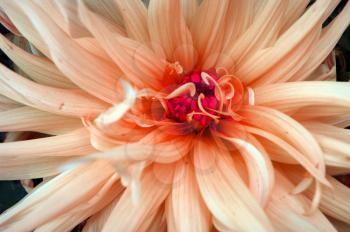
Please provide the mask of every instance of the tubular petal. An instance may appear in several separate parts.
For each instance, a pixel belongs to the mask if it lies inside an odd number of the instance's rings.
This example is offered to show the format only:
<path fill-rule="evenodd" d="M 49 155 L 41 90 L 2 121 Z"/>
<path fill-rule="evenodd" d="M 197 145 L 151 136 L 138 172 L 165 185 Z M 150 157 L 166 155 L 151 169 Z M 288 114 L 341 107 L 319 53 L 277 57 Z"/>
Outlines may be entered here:
<path fill-rule="evenodd" d="M 323 61 L 331 52 L 334 47 L 349 24 L 350 22 L 350 4 L 349 1 L 333 22 L 324 29 L 321 36 L 319 41 L 314 49 L 310 58 L 297 73 L 296 72 L 290 80 L 296 80 L 301 81 L 308 77 Z"/>
<path fill-rule="evenodd" d="M 182 13 L 184 17 L 188 27 L 189 26 L 193 23 L 192 22 L 198 8 L 198 1 L 196 0 L 180 0 L 181 7 Z"/>
<path fill-rule="evenodd" d="M 311 56 L 312 52 L 316 45 L 319 39 L 320 33 L 319 27 L 309 33 L 301 42 L 294 47 L 292 51 L 283 57 L 278 63 L 256 79 L 250 84 L 253 86 L 261 86 L 273 83 L 280 82 L 284 82 L 290 78 L 295 73 L 304 65 Z"/>
<path fill-rule="evenodd" d="M 82 48 L 56 25 L 45 12 L 32 2 L 28 1 L 14 1 L 22 11 L 26 13 L 29 19 L 38 30 L 42 38 L 48 45 L 50 54 L 57 67 L 69 78 L 80 87 L 93 95 L 107 102 L 112 103 L 116 102 L 121 98 L 118 92 L 118 83 L 117 81 L 121 74 L 118 69 L 114 68 L 112 64 L 106 62 L 94 56 Z"/>
<path fill-rule="evenodd" d="M 125 188 L 123 188 L 118 194 L 112 202 L 111 202 L 104 208 L 95 214 L 90 217 L 87 221 L 83 229 L 83 232 L 98 232 L 102 231 L 102 227 L 103 227 L 110 214 L 112 210 L 118 202 L 120 198 L 125 190 Z"/>
<path fill-rule="evenodd" d="M 161 181 L 164 178 L 168 180 L 172 178 L 173 174 L 173 168 L 170 166 L 157 165 L 156 167 L 146 169 L 140 181 L 141 187 L 141 197 L 138 205 L 134 205 L 132 201 L 132 195 L 130 187 L 124 192 L 119 201 L 113 209 L 104 226 L 102 231 L 106 232 L 113 231 L 115 227 L 122 231 L 138 231 L 138 229 L 147 218 L 157 211 L 160 206 L 164 201 L 170 190 L 170 185 Z M 154 169 L 158 169 L 156 174 L 154 173 Z M 119 218 L 123 220 L 115 220 Z"/>
<path fill-rule="evenodd" d="M 302 166 L 312 175 L 321 182 L 325 184 L 328 184 L 324 176 L 317 167 L 317 165 L 312 163 L 312 162 L 294 147 L 279 137 L 271 133 L 264 130 L 252 127 L 246 126 L 244 126 L 243 129 L 252 134 L 255 134 L 260 136 L 270 141 L 280 148 L 283 149 L 282 153 L 286 152 L 289 155 Z M 269 152 L 272 147 L 273 146 L 264 146 L 267 148 L 267 152 L 268 150 Z M 281 157 L 280 156 L 279 159 L 274 161 L 283 162 L 285 161 L 281 159 Z M 272 161 L 274 158 L 270 152 L 267 153 L 271 156 Z M 288 158 L 288 162 L 290 162 L 289 160 Z"/>
<path fill-rule="evenodd" d="M 51 61 L 46 58 L 38 56 L 28 53 L 15 45 L 2 35 L 0 35 L 0 48 L 14 63 L 32 79 L 38 83 L 54 87 L 67 88 L 71 88 L 76 87 L 72 82 L 63 75 Z"/>
<path fill-rule="evenodd" d="M 192 232 L 198 231 L 209 232 L 211 227 L 210 222 L 210 216 L 209 212 L 204 203 L 199 192 L 195 177 L 194 172 L 192 165 L 181 160 L 177 163 L 174 176 L 174 182 L 171 194 L 168 198 L 168 202 L 169 206 L 168 208 L 167 215 L 168 229 L 173 232 L 180 231 L 194 231 Z M 193 220 L 195 217 L 195 221 Z"/>
<path fill-rule="evenodd" d="M 19 103 L 15 101 L 13 101 L 13 100 L 2 95 L 0 95 L 0 112 L 9 110 L 21 107 L 22 105 Z"/>
<path fill-rule="evenodd" d="M 135 91 L 130 84 L 125 81 L 121 80 L 121 84 L 124 92 L 124 100 L 120 103 L 113 106 L 106 111 L 99 115 L 95 120 L 98 126 L 103 127 L 103 126 L 107 126 L 120 120 L 134 105 L 136 98 L 136 93 Z"/>
<path fill-rule="evenodd" d="M 225 20 L 225 18 L 229 2 L 230 1 L 224 0 L 219 2 L 210 0 L 203 0 L 198 9 L 191 26 L 191 33 L 192 31 L 194 45 L 199 55 L 199 60 L 198 62 L 202 69 L 207 69 L 213 67 L 220 55 L 223 43 Z"/>
<path fill-rule="evenodd" d="M 122 0 L 115 0 L 116 4 L 118 4 L 120 10 L 123 17 L 126 29 L 129 37 L 145 44 L 149 42 L 149 37 L 147 23 L 147 10 L 144 4 L 139 0 L 130 0 L 126 1 Z"/>
<path fill-rule="evenodd" d="M 80 16 L 84 24 L 90 31 L 105 50 L 126 76 L 127 79 L 139 87 L 148 87 L 150 86 L 156 89 L 160 87 L 160 83 L 159 80 L 162 79 L 165 67 L 165 63 L 161 58 L 145 45 L 136 41 L 127 38 L 121 35 L 115 27 L 93 12 L 89 10 L 83 1 L 79 1 L 79 10 Z"/>
<path fill-rule="evenodd" d="M 23 104 L 28 105 L 41 110 L 63 115 L 79 117 L 86 116 L 90 116 L 94 117 L 104 111 L 108 106 L 107 104 L 97 99 L 78 89 L 62 89 L 40 85 L 24 78 L 13 72 L 1 64 L 0 67 L 0 93 L 7 97 Z"/>
<path fill-rule="evenodd" d="M 184 156 L 187 155 L 192 145 L 192 136 L 188 136 L 177 138 L 173 135 L 170 135 L 159 130 L 154 130 L 139 141 L 131 143 L 127 143 L 121 146 L 117 146 L 112 149 L 102 153 L 94 153 L 77 159 L 67 164 L 68 167 L 80 165 L 80 164 L 94 160 L 103 159 L 109 160 L 118 163 L 123 164 L 123 162 L 132 163 L 143 161 L 155 162 L 164 163 L 172 163 L 180 159 Z"/>
<path fill-rule="evenodd" d="M 90 199 L 96 194 L 98 193 L 103 186 L 111 177 L 114 173 L 113 169 L 107 164 L 103 162 L 96 162 L 86 165 L 71 172 L 63 173 L 44 185 L 39 187 L 34 191 L 32 192 L 19 203 L 4 213 L 0 217 L 0 227 L 1 231 L 31 231 L 38 227 L 59 216 L 65 214 L 67 210 L 69 210 Z M 68 193 L 71 197 L 66 197 Z M 60 205 L 56 203 L 60 201 Z M 45 210 L 45 214 L 41 213 Z M 51 210 L 47 210 L 49 207 Z"/>
<path fill-rule="evenodd" d="M 15 206 L 4 213 L 0 216 L 0 229 L 3 231 L 31 231 L 53 219 L 61 216 L 69 210 L 90 199 L 99 192 L 102 187 L 111 177 L 114 173 L 114 169 L 105 162 L 95 162 L 88 165 L 85 165 L 73 171 L 64 173 L 56 177 L 44 185 L 41 186 L 31 193 Z M 51 207 L 54 203 L 55 207 Z M 66 197 L 68 193 L 69 197 Z"/>
<path fill-rule="evenodd" d="M 332 184 L 332 188 L 322 188 L 322 194 L 320 204 L 320 208 L 325 214 L 337 219 L 346 223 L 350 223 L 350 203 L 348 200 L 350 192 L 350 189 L 331 176 L 327 176 L 328 181 Z M 294 183 L 297 182 L 302 174 L 302 170 L 297 167 L 288 166 L 283 168 L 284 172 L 288 172 L 288 178 L 292 180 Z M 314 189 L 310 188 L 306 190 L 306 194 L 310 199 L 314 193 Z"/>
<path fill-rule="evenodd" d="M 34 0 L 34 2 L 49 14 L 50 18 L 52 18 L 55 22 L 58 25 L 68 34 L 73 38 L 86 37 L 92 36 L 90 34 L 81 23 L 78 17 L 77 10 L 77 4 L 76 0 L 58 0 L 60 1 L 54 0 L 46 1 Z"/>
<path fill-rule="evenodd" d="M 180 0 L 151 0 L 148 9 L 148 27 L 152 41 L 162 46 L 166 54 L 168 60 L 172 62 L 178 61 L 187 71 L 191 71 L 193 67 L 195 60 L 194 54 L 195 50 L 193 46 L 191 34 L 187 26 L 184 18 L 181 12 Z"/>
<path fill-rule="evenodd" d="M 276 171 L 276 183 L 273 194 L 271 196 L 271 200 L 268 205 L 266 209 L 267 213 L 271 219 L 276 230 L 279 231 L 297 232 L 298 231 L 310 231 L 316 232 L 320 231 L 327 232 L 336 231 L 335 229 L 325 216 L 317 209 L 313 214 L 308 216 L 304 214 L 305 209 L 308 208 L 311 203 L 308 199 L 303 196 L 299 195 L 293 195 L 289 193 L 293 188 L 293 184 L 285 177 L 284 177 L 280 171 Z"/>
<path fill-rule="evenodd" d="M 15 2 L 16 1 L 1 1 L 0 5 L 2 9 L 8 16 L 12 22 L 23 36 L 29 41 L 47 57 L 51 57 L 50 54 L 48 46 L 45 43 L 38 32 L 35 27 L 29 19 L 29 18 L 25 13 L 21 11 L 19 7 Z"/>
<path fill-rule="evenodd" d="M 262 146 L 252 135 L 248 134 L 243 135 L 239 136 L 236 132 L 234 137 L 229 134 L 225 135 L 220 133 L 218 136 L 224 139 L 233 143 L 237 147 L 241 154 L 245 162 L 249 175 L 249 184 L 250 190 L 254 196 L 263 207 L 267 204 L 274 184 L 274 175 L 272 163 L 265 150 Z M 225 127 L 225 131 L 230 131 L 229 127 Z"/>
<path fill-rule="evenodd" d="M 282 22 L 282 27 L 280 31 L 280 34 L 284 33 L 285 31 L 289 29 L 289 27 L 293 25 L 301 15 L 305 12 L 306 8 L 309 3 L 309 0 L 299 0 L 295 1 L 288 1 L 288 7 L 283 17 Z"/>
<path fill-rule="evenodd" d="M 110 58 L 108 54 L 106 52 L 101 46 L 95 38 L 91 37 L 85 37 L 81 38 L 77 38 L 73 40 L 76 42 L 83 48 L 94 55 L 108 62 L 110 62 Z M 118 68 L 117 66 L 116 68 Z"/>
<path fill-rule="evenodd" d="M 320 122 L 314 121 L 305 121 L 303 122 L 302 123 L 304 127 L 305 127 L 313 133 L 321 134 L 327 136 L 343 141 L 347 143 L 350 143 L 350 130 L 349 130 L 335 126 Z"/>
<path fill-rule="evenodd" d="M 237 71 L 237 75 L 244 77 L 245 81 L 249 83 L 264 74 L 271 69 L 279 67 L 278 63 L 283 60 L 292 53 L 298 44 L 305 42 L 305 38 L 309 37 L 311 32 L 315 32 L 317 28 L 321 31 L 321 27 L 323 16 L 328 8 L 331 0 L 318 0 L 311 6 L 309 8 L 289 29 L 279 37 L 275 44 L 271 47 L 258 51 L 253 55 L 247 59 L 242 64 Z"/>
<path fill-rule="evenodd" d="M 254 21 L 250 26 L 244 34 L 234 41 L 230 47 L 226 48 L 228 53 L 232 58 L 234 62 L 231 66 L 227 66 L 228 69 L 232 70 L 232 65 L 239 65 L 241 61 L 250 56 L 255 51 L 272 45 L 276 39 L 278 33 L 280 29 L 280 22 L 282 18 L 284 12 L 286 8 L 286 4 L 282 1 L 278 0 L 267 0 L 261 10 Z M 245 4 L 249 4 L 250 0 Z"/>
<path fill-rule="evenodd" d="M 274 134 L 292 145 L 306 156 L 320 171 L 324 176 L 325 172 L 325 165 L 324 160 L 323 153 L 319 145 L 315 139 L 309 131 L 305 129 L 302 125 L 288 116 L 280 112 L 270 108 L 255 106 L 256 107 L 245 108 L 240 112 L 245 122 Z"/>
<path fill-rule="evenodd" d="M 16 27 L 11 21 L 4 11 L 2 10 L 0 10 L 0 21 L 3 26 L 13 34 L 17 36 L 20 36 L 21 34 Z"/>
<path fill-rule="evenodd" d="M 268 85 L 254 88 L 256 99 L 256 105 L 270 106 L 278 110 L 297 109 L 301 107 L 322 105 L 325 106 L 340 106 L 346 108 L 350 108 L 350 83 L 330 82 L 313 81 L 311 82 L 292 82 Z"/>
<path fill-rule="evenodd" d="M 90 145 L 89 136 L 84 128 L 67 134 L 44 138 L 24 141 L 8 142 L 0 144 L 0 175 L 2 180 L 7 180 L 39 178 L 56 174 L 61 172 L 60 168 L 63 164 L 76 157 L 88 154 L 97 151 Z"/>
<path fill-rule="evenodd" d="M 102 187 L 96 192 L 94 196 L 84 202 L 82 202 L 77 206 L 73 208 L 66 212 L 61 216 L 52 220 L 36 229 L 35 231 L 40 232 L 65 231 L 70 231 L 77 225 L 82 222 L 90 216 L 95 214 L 110 203 L 117 196 L 123 192 L 124 188 L 120 183 L 116 174 L 112 175 Z"/>
<path fill-rule="evenodd" d="M 89 8 L 93 11 L 107 19 L 108 21 L 121 28 L 125 27 L 124 26 L 123 18 L 119 8 L 115 0 L 98 0 L 100 1 L 92 0 L 84 0 Z"/>
<path fill-rule="evenodd" d="M 31 131 L 49 134 L 54 135 L 70 132 L 77 129 L 82 127 L 82 123 L 79 119 L 61 116 L 52 114 L 42 111 L 37 110 L 33 108 L 24 106 L 9 110 L 0 112 L 0 131 Z"/>
<path fill-rule="evenodd" d="M 194 161 L 196 176 L 201 194 L 207 206 L 215 219 L 221 223 L 230 230 L 243 231 L 271 231 L 273 230 L 263 210 L 255 199 L 246 187 L 239 175 L 236 171 L 232 159 L 226 150 L 220 148 L 207 139 L 201 139 L 196 142 L 194 149 Z"/>
<path fill-rule="evenodd" d="M 255 13 L 253 5 L 257 3 L 255 0 L 247 0 L 243 1 L 235 0 L 231 0 L 227 10 L 225 32 L 223 50 L 224 53 L 228 48 L 232 47 L 238 38 L 243 35 L 252 23 Z"/>
<path fill-rule="evenodd" d="M 168 231 L 166 219 L 164 211 L 164 207 L 161 206 L 161 207 L 156 214 L 151 222 L 149 226 L 145 231 L 153 231 L 162 232 L 166 232 Z"/>

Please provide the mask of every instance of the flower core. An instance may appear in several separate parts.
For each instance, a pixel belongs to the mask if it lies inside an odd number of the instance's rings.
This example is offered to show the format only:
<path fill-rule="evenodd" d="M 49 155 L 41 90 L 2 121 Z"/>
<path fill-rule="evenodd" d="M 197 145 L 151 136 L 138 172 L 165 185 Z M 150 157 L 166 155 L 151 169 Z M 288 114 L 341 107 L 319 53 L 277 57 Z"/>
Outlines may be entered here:
<path fill-rule="evenodd" d="M 194 71 L 194 72 L 184 76 L 180 84 L 180 87 L 176 89 L 173 93 L 174 93 L 178 90 L 178 95 L 172 98 L 167 100 L 167 109 L 168 107 L 167 117 L 172 119 L 178 122 L 192 122 L 196 126 L 202 128 L 207 127 L 213 119 L 218 118 L 218 114 L 214 111 L 218 109 L 220 99 L 216 96 L 215 91 L 215 84 L 218 78 L 216 73 L 214 72 L 209 73 L 205 72 Z"/>

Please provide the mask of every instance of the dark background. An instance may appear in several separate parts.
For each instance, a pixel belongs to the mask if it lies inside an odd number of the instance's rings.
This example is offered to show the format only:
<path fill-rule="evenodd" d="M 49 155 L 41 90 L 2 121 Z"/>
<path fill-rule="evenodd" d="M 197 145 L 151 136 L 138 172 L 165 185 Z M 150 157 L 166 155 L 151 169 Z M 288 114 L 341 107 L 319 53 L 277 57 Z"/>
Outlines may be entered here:
<path fill-rule="evenodd" d="M 337 81 L 348 81 L 350 76 L 350 26 L 344 33 L 342 37 L 338 43 L 336 47 L 337 71 Z M 22 186 L 21 187 L 20 181 L 0 181 L 0 213 L 13 205 L 25 196 L 26 192 Z M 347 1 L 348 0 L 343 0 L 329 19 L 325 23 L 325 25 L 329 23 L 337 14 Z M 0 52 L 0 57 L 1 63 L 7 65 L 5 66 L 11 67 L 11 62 L 1 50 Z M 342 176 L 337 178 L 349 186 L 350 186 L 350 178 Z M 0 25 L 0 30 L 1 34 L 5 34 L 9 32 L 4 28 L 4 27 Z M 0 143 L 5 139 L 6 134 L 0 132 Z M 41 180 L 37 179 L 33 181 L 36 186 Z M 75 230 L 77 231 L 80 229 L 76 228 Z"/>

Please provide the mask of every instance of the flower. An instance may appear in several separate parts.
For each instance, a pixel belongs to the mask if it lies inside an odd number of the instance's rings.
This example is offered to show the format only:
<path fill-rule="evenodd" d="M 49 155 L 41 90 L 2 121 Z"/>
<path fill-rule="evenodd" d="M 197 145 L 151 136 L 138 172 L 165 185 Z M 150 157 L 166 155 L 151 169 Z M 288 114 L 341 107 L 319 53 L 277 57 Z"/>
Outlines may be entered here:
<path fill-rule="evenodd" d="M 28 50 L 1 35 L 0 47 L 16 64 L 17 73 L 0 65 L 0 90 L 1 96 L 0 129 L 6 131 L 32 131 L 51 135 L 41 138 L 0 144 L 0 179 L 21 179 L 44 178 L 44 183 L 37 187 L 23 200 L 0 216 L 0 231 L 68 231 L 87 218 L 84 231 L 209 231 L 215 229 L 221 231 L 337 231 L 325 214 L 346 223 L 350 221 L 349 189 L 331 176 L 349 172 L 350 166 L 348 153 L 350 132 L 344 128 L 350 125 L 350 84 L 334 82 L 335 68 L 332 50 L 350 20 L 350 3 L 346 4 L 342 11 L 330 24 L 323 28 L 322 24 L 337 5 L 339 1 L 319 0 L 308 6 L 309 1 L 283 1 L 277 0 L 255 1 L 204 0 L 199 4 L 194 0 L 151 0 L 147 8 L 140 0 L 62 1 L 1 1 L 1 21 L 17 36 L 26 38 Z"/>

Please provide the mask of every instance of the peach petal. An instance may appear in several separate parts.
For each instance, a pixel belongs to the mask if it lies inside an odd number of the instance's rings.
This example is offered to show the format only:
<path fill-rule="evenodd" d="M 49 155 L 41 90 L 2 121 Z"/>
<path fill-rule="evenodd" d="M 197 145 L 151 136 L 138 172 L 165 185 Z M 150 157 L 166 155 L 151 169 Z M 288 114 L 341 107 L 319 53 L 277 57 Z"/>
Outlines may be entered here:
<path fill-rule="evenodd" d="M 31 131 L 55 135 L 67 133 L 82 127 L 82 123 L 79 119 L 57 115 L 52 114 L 47 112 L 37 110 L 30 107 L 25 106 L 21 107 L 17 107 L 17 108 L 1 112 L 0 113 L 0 131 Z"/>
<path fill-rule="evenodd" d="M 162 46 L 166 54 L 168 60 L 172 62 L 178 61 L 187 71 L 192 70 L 195 60 L 193 43 L 191 34 L 181 13 L 180 0 L 152 0 L 148 8 L 148 27 L 152 41 Z"/>
<path fill-rule="evenodd" d="M 24 78 L 0 64 L 0 93 L 11 99 L 21 103 L 41 110 L 63 115 L 79 117 L 86 116 L 94 117 L 104 111 L 108 106 L 107 104 L 78 89 L 62 89 L 41 85 Z"/>
<path fill-rule="evenodd" d="M 318 209 L 313 215 L 305 215 L 304 213 L 306 208 L 310 206 L 310 201 L 303 196 L 299 195 L 293 195 L 289 193 L 293 189 L 293 185 L 280 171 L 276 171 L 276 183 L 273 194 L 271 196 L 271 200 L 268 205 L 266 209 L 267 213 L 271 219 L 274 226 L 276 230 L 281 231 L 298 231 L 302 230 L 311 231 L 321 231 L 325 232 L 332 231 L 336 231 L 332 224 L 328 220 Z"/>
<path fill-rule="evenodd" d="M 167 200 L 168 207 L 167 210 L 167 215 L 168 231 L 210 231 L 211 226 L 210 223 L 210 216 L 209 212 L 204 203 L 199 192 L 195 177 L 194 172 L 193 166 L 189 163 L 184 163 L 187 162 L 182 160 L 177 163 L 174 176 L 174 181 L 171 193 Z M 196 220 L 194 221 L 194 217 Z"/>
<path fill-rule="evenodd" d="M 46 58 L 38 56 L 28 53 L 15 45 L 11 42 L 5 37 L 1 35 L 0 38 L 0 47 L 3 52 L 23 71 L 32 79 L 38 83 L 54 87 L 67 88 L 77 88 L 74 84 L 62 74 L 52 62 Z"/>
<path fill-rule="evenodd" d="M 111 177 L 114 173 L 114 169 L 104 162 L 95 162 L 72 171 L 64 173 L 56 177 L 44 185 L 41 186 L 31 193 L 15 206 L 3 213 L 0 217 L 0 229 L 3 231 L 31 231 L 53 219 L 59 217 L 71 209 L 93 197 Z M 54 203 L 55 207 L 51 207 Z"/>
<path fill-rule="evenodd" d="M 12 1 L 28 16 L 30 21 L 37 29 L 43 39 L 48 45 L 50 54 L 57 67 L 69 78 L 80 87 L 93 95 L 101 99 L 110 103 L 114 103 L 118 101 L 121 96 L 118 92 L 118 81 L 117 81 L 121 74 L 118 69 L 115 69 L 112 64 L 105 62 L 91 54 L 82 48 L 54 23 L 54 22 L 42 9 L 32 2 L 27 1 L 23 2 Z"/>
<path fill-rule="evenodd" d="M 124 192 L 119 201 L 113 209 L 103 227 L 102 231 L 113 231 L 114 228 L 118 228 L 118 230 L 127 231 L 137 231 L 144 222 L 150 216 L 157 211 L 166 198 L 170 191 L 170 185 L 166 184 L 156 177 L 154 172 L 152 168 L 148 168 L 144 173 L 140 181 L 141 187 L 141 192 L 139 204 L 135 205 L 132 200 L 132 195 L 130 187 Z M 172 167 L 168 165 L 164 166 L 158 165 L 158 175 L 162 175 L 162 177 L 168 178 L 172 178 L 173 174 Z M 114 220 L 117 218 L 121 218 L 124 220 Z"/>
<path fill-rule="evenodd" d="M 122 17 L 123 15 L 124 22 L 128 35 L 128 37 L 136 40 L 140 42 L 146 43 L 150 41 L 149 36 L 147 24 L 147 9 L 143 3 L 141 1 L 137 0 L 130 0 L 128 1 L 119 0 L 115 1 L 121 11 Z"/>
<path fill-rule="evenodd" d="M 201 194 L 208 208 L 218 222 L 230 230 L 259 231 L 271 231 L 272 227 L 263 210 L 246 187 L 239 175 L 236 171 L 232 160 L 227 151 L 221 149 L 210 141 L 202 139 L 195 144 L 194 155 L 194 163 L 196 172 L 196 176 Z M 211 159 L 215 159 L 215 163 L 212 163 Z M 245 222 L 249 217 L 249 223 Z"/>

